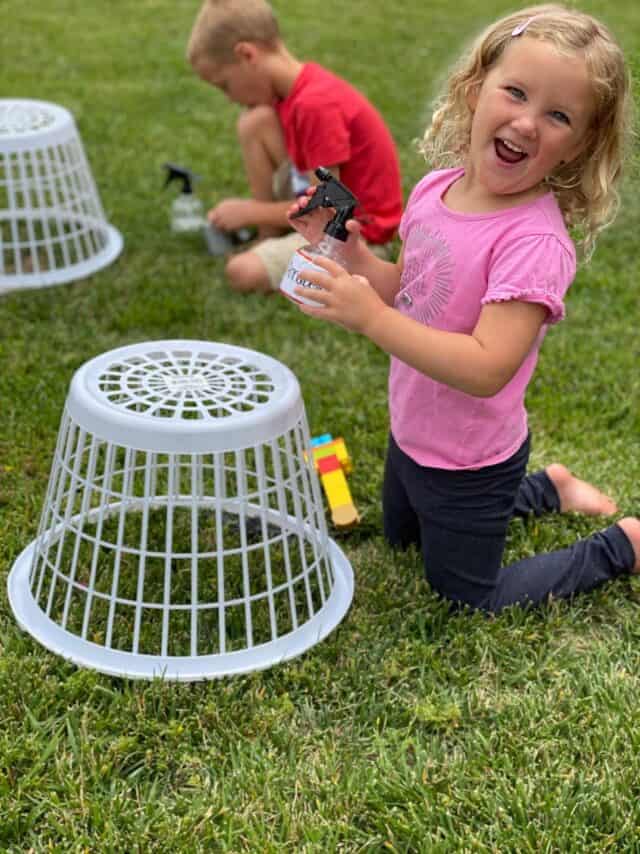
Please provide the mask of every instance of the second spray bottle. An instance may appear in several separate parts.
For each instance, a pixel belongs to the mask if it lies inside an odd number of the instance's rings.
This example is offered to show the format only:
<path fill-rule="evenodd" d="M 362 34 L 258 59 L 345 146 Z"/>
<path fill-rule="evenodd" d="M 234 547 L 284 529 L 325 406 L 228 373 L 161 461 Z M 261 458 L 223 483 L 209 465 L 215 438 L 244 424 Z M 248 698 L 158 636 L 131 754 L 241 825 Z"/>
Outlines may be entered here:
<path fill-rule="evenodd" d="M 290 300 L 312 306 L 317 307 L 321 304 L 307 296 L 301 296 L 294 292 L 297 287 L 305 288 L 312 291 L 320 288 L 306 279 L 304 275 L 304 270 L 316 270 L 326 272 L 312 261 L 312 255 L 330 258 L 345 267 L 344 249 L 349 233 L 346 228 L 346 221 L 352 217 L 358 201 L 348 188 L 337 179 L 326 169 L 319 167 L 314 171 L 320 182 L 317 186 L 307 205 L 291 217 L 294 218 L 303 216 L 320 207 L 335 209 L 335 214 L 325 227 L 322 239 L 316 245 L 308 244 L 297 250 L 292 257 L 280 284 L 280 289 Z"/>
<path fill-rule="evenodd" d="M 173 181 L 179 181 L 181 187 L 180 192 L 173 201 L 171 207 L 171 228 L 174 233 L 202 233 L 209 254 L 218 256 L 227 254 L 237 245 L 247 242 L 252 236 L 248 229 L 241 229 L 237 232 L 224 232 L 216 228 L 207 220 L 202 202 L 194 191 L 194 185 L 198 178 L 191 170 L 173 163 L 164 163 L 166 173 L 165 188 Z"/>

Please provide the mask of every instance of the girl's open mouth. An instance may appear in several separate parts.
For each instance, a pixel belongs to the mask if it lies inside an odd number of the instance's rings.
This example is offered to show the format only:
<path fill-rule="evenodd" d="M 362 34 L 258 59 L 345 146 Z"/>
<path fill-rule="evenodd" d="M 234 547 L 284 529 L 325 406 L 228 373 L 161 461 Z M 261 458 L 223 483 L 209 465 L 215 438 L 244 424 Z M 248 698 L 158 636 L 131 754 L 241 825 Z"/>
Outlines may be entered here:
<path fill-rule="evenodd" d="M 494 144 L 497 157 L 501 160 L 510 164 L 517 163 L 523 160 L 527 157 L 526 153 L 512 143 L 508 141 L 498 138 L 496 138 Z"/>

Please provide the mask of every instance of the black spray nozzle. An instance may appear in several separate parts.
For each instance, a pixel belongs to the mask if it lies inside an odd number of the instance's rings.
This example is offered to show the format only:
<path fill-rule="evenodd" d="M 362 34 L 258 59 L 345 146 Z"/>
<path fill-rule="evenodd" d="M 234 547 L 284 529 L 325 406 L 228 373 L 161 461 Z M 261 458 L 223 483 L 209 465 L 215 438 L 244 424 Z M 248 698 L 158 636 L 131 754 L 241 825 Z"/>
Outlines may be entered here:
<path fill-rule="evenodd" d="M 199 180 L 199 176 L 196 175 L 188 169 L 168 162 L 163 165 L 167 172 L 167 176 L 164 185 L 165 189 L 173 180 L 178 180 L 182 181 L 182 187 L 181 192 L 188 194 L 193 193 L 193 186 L 196 181 Z"/>
<path fill-rule="evenodd" d="M 307 205 L 291 216 L 295 218 L 307 214 L 319 207 L 332 208 L 336 211 L 335 216 L 327 223 L 324 232 L 342 241 L 346 241 L 348 236 L 345 224 L 353 215 L 354 211 L 358 204 L 358 200 L 345 185 L 332 175 L 330 171 L 322 167 L 315 169 L 315 174 L 321 182 L 316 188 Z"/>

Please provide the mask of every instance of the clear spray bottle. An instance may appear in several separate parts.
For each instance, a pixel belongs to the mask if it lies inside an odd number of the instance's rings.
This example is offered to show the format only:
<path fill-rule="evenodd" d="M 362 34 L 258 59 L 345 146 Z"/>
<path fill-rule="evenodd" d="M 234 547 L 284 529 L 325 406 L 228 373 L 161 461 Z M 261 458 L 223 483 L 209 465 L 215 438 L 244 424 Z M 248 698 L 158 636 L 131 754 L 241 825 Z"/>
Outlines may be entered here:
<path fill-rule="evenodd" d="M 345 245 L 349 234 L 346 228 L 346 221 L 352 217 L 358 201 L 348 188 L 323 167 L 319 167 L 314 171 L 320 181 L 308 204 L 291 217 L 296 218 L 306 215 L 318 207 L 333 208 L 336 212 L 332 219 L 326 225 L 321 240 L 316 244 L 307 244 L 294 253 L 280 284 L 280 291 L 291 300 L 311 306 L 320 306 L 317 301 L 294 292 L 297 287 L 307 288 L 311 292 L 320 288 L 306 279 L 304 275 L 305 269 L 326 272 L 312 261 L 312 255 L 330 258 L 346 268 L 345 257 Z"/>
<path fill-rule="evenodd" d="M 234 232 L 228 232 L 217 228 L 207 220 L 202 202 L 194 192 L 194 185 L 200 178 L 187 168 L 170 163 L 165 163 L 164 168 L 168 171 L 164 186 L 166 188 L 172 181 L 177 180 L 181 182 L 181 193 L 172 201 L 170 216 L 171 228 L 174 233 L 202 233 L 207 250 L 211 255 L 218 256 L 226 255 L 235 247 L 248 242 L 253 236 L 252 230 L 245 228 L 241 228 Z"/>
<path fill-rule="evenodd" d="M 176 233 L 187 233 L 200 232 L 205 222 L 203 205 L 201 201 L 194 193 L 194 185 L 197 178 L 189 169 L 170 163 L 165 163 L 164 168 L 168 171 L 164 186 L 167 187 L 172 181 L 177 180 L 181 182 L 181 191 L 171 204 L 170 217 L 171 230 Z"/>

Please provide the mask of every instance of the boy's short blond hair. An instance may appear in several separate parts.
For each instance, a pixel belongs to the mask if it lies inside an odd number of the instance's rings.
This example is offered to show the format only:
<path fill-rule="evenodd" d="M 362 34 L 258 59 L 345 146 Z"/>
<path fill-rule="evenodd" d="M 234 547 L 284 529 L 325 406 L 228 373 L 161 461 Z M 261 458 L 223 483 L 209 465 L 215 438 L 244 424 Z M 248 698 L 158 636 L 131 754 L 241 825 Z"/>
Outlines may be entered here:
<path fill-rule="evenodd" d="M 191 33 L 187 49 L 187 57 L 192 66 L 203 60 L 224 64 L 235 61 L 234 49 L 237 44 L 243 41 L 255 43 L 274 48 L 280 40 L 279 27 L 271 6 L 264 0 L 205 0 L 198 14 Z"/>

